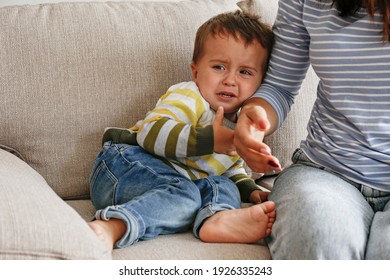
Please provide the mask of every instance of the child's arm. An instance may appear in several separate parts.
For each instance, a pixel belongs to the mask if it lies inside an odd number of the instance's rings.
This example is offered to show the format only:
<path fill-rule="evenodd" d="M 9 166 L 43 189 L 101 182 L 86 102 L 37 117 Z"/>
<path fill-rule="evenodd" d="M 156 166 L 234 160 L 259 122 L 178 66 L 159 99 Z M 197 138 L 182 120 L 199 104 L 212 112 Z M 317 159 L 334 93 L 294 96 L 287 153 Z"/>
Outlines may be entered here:
<path fill-rule="evenodd" d="M 268 195 L 271 193 L 269 191 L 255 190 L 250 194 L 249 201 L 252 203 L 257 204 L 266 201 L 268 199 Z"/>
<path fill-rule="evenodd" d="M 150 153 L 160 156 L 173 159 L 180 158 L 186 158 L 194 156 L 200 156 L 213 153 L 213 134 L 211 125 L 201 128 L 197 128 L 193 125 L 182 123 L 167 117 L 161 117 L 160 119 L 149 122 L 143 125 L 137 135 L 137 143 Z"/>
<path fill-rule="evenodd" d="M 216 113 L 216 115 L 213 124 L 214 146 L 214 152 L 222 154 L 226 154 L 232 156 L 237 155 L 237 153 L 235 147 L 233 143 L 234 137 L 234 131 L 228 128 L 223 125 L 224 113 L 223 107 L 219 107 Z"/>
<path fill-rule="evenodd" d="M 169 91 L 160 99 L 155 108 L 148 113 L 143 121 L 139 124 L 137 132 L 137 143 L 150 153 L 160 156 L 173 159 L 212 154 L 214 150 L 213 129 L 212 125 L 201 125 L 199 122 L 208 109 L 207 105 L 203 100 L 200 95 L 193 91 L 188 89 L 174 89 Z"/>
<path fill-rule="evenodd" d="M 238 189 L 240 193 L 241 199 L 244 202 L 259 203 L 266 200 L 269 192 L 263 192 L 255 182 L 252 178 L 249 177 L 245 170 L 243 166 L 243 160 L 239 159 L 233 166 L 226 171 L 223 175 L 228 177 L 230 179 L 236 184 Z"/>

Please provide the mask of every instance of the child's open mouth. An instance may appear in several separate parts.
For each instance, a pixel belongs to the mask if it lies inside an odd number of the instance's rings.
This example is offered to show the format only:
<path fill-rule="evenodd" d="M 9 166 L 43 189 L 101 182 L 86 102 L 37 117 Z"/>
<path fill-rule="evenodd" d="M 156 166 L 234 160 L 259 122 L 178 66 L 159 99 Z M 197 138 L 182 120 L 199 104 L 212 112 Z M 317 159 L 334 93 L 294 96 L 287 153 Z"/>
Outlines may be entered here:
<path fill-rule="evenodd" d="M 217 96 L 222 98 L 226 98 L 228 99 L 233 98 L 236 96 L 232 93 L 226 92 L 221 92 L 216 94 L 218 95 Z"/>

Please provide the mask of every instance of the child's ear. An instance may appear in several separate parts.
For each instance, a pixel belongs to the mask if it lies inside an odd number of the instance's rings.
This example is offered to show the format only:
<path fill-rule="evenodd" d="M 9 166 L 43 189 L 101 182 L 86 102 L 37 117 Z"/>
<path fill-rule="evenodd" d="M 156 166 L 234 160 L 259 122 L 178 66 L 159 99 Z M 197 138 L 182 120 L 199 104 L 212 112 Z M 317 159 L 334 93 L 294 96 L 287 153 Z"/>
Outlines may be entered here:
<path fill-rule="evenodd" d="M 195 82 L 197 78 L 197 72 L 198 74 L 197 67 L 197 66 L 193 61 L 190 65 L 190 66 L 192 73 L 192 77 Z"/>

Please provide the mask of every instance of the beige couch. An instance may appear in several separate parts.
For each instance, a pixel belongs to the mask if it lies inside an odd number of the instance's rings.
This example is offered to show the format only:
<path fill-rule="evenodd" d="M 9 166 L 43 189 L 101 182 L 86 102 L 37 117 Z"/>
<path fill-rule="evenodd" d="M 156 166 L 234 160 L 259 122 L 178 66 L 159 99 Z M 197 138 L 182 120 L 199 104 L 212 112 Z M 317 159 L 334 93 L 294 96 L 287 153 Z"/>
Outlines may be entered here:
<path fill-rule="evenodd" d="M 115 250 L 112 255 L 95 236 L 86 223 L 95 212 L 89 198 L 88 177 L 95 157 L 101 146 L 101 135 L 106 126 L 128 127 L 145 114 L 172 83 L 190 79 L 190 62 L 195 32 L 198 26 L 208 18 L 218 13 L 237 9 L 236 0 L 188 0 L 168 2 L 138 1 L 67 3 L 5 6 L 0 9 L 0 259 L 258 259 L 270 259 L 269 250 L 263 242 L 252 244 L 205 244 L 193 237 L 190 232 L 164 236 L 148 241 L 144 241 L 125 249 Z M 299 98 L 293 112 L 281 130 L 267 140 L 284 165 L 288 164 L 291 152 L 305 135 L 305 124 L 314 96 L 315 78 L 311 72 L 305 83 L 303 90 L 308 92 Z M 277 0 L 246 0 L 240 2 L 240 7 L 259 13 L 271 24 L 276 13 Z"/>

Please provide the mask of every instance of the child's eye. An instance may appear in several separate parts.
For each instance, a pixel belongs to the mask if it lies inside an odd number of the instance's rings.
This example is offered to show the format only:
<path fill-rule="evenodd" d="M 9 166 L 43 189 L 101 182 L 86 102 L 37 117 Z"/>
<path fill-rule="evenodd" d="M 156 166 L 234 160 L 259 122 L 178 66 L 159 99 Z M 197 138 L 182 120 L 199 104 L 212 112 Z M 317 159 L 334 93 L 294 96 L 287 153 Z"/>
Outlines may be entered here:
<path fill-rule="evenodd" d="M 216 65 L 212 67 L 215 69 L 220 70 L 225 70 L 225 67 L 221 65 Z"/>
<path fill-rule="evenodd" d="M 251 72 L 247 70 L 241 70 L 240 73 L 246 75 L 251 75 Z"/>

